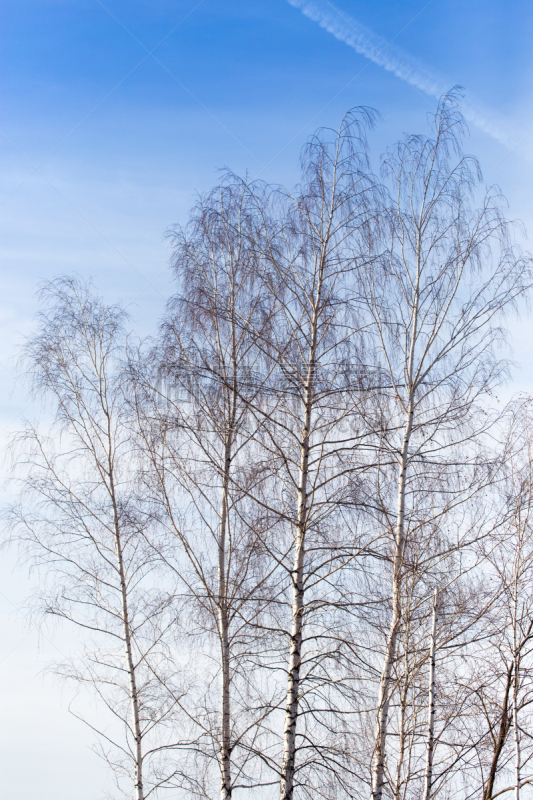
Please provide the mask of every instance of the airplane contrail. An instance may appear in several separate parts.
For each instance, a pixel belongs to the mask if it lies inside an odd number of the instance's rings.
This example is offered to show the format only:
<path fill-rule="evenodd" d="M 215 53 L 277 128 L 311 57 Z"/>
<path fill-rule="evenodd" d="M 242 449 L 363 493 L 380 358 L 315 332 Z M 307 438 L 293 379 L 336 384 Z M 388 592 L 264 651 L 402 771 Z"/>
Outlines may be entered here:
<path fill-rule="evenodd" d="M 310 19 L 316 22 L 324 29 L 359 53 L 399 78 L 429 95 L 438 98 L 450 88 L 450 82 L 398 46 L 389 42 L 326 0 L 287 0 L 291 5 L 299 9 Z M 495 118 L 494 114 L 482 108 L 481 104 L 472 99 L 462 104 L 463 115 L 479 128 L 507 147 L 515 147 L 516 141 L 505 124 Z"/>

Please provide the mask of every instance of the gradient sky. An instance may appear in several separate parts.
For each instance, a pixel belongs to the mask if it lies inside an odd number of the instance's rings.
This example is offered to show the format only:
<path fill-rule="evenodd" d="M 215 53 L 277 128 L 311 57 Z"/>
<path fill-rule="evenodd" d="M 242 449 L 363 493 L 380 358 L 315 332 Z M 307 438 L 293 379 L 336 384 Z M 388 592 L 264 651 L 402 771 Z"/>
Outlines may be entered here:
<path fill-rule="evenodd" d="M 185 222 L 196 192 L 210 189 L 222 167 L 290 185 L 297 180 L 298 153 L 307 136 L 319 125 L 336 125 L 349 107 L 366 104 L 380 110 L 384 118 L 373 138 L 374 157 L 404 132 L 425 132 L 425 115 L 435 107 L 435 99 L 419 88 L 435 76 L 448 87 L 465 86 L 467 107 L 482 109 L 482 126 L 472 125 L 468 150 L 478 156 L 488 183 L 498 183 L 510 201 L 509 213 L 533 232 L 533 3 L 489 0 L 389 1 L 338 0 L 333 8 L 324 0 L 202 0 L 3 0 L 2 239 L 3 266 L 0 430 L 4 436 L 17 429 L 22 415 L 38 413 L 14 378 L 16 345 L 30 330 L 38 281 L 69 271 L 92 277 L 106 299 L 127 304 L 138 334 L 152 333 L 170 290 L 164 232 L 172 223 Z M 22 608 L 33 581 L 14 568 L 14 556 L 5 553 L 0 573 L 1 764 L 3 800 L 97 800 L 113 787 L 104 768 L 88 748 L 94 736 L 67 713 L 72 693 L 41 673 L 49 658 L 76 645 L 71 633 L 45 631 L 40 640 Z M 533 390 L 532 323 L 510 323 L 518 368 L 511 390 Z M 344 24 L 340 39 L 316 21 L 328 16 Z M 365 56 L 379 42 L 379 55 L 374 62 Z M 360 52 L 346 42 L 357 31 Z M 410 69 L 415 78 L 410 83 L 397 75 Z"/>

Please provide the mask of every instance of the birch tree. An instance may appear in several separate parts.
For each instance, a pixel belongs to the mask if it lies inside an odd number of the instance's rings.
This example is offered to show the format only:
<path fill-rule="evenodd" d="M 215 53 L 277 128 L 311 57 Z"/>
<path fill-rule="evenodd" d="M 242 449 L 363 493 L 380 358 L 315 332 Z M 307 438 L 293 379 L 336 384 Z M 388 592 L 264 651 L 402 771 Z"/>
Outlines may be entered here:
<path fill-rule="evenodd" d="M 397 466 L 396 511 L 390 510 L 392 538 L 391 616 L 384 650 L 377 704 L 376 727 L 371 783 L 371 800 L 380 800 L 383 793 L 392 674 L 401 627 L 401 588 L 405 575 L 404 553 L 410 532 L 411 511 L 424 495 L 425 477 L 438 477 L 448 507 L 451 500 L 444 487 L 452 469 L 462 475 L 452 504 L 471 496 L 481 475 L 473 443 L 482 441 L 488 420 L 482 409 L 488 392 L 503 378 L 503 366 L 494 350 L 501 335 L 497 317 L 523 294 L 530 281 L 529 260 L 515 253 L 510 243 L 509 226 L 501 211 L 501 201 L 495 190 L 489 189 L 478 208 L 474 204 L 481 177 L 476 160 L 462 154 L 463 121 L 456 107 L 457 99 L 452 93 L 441 100 L 433 122 L 433 137 L 408 136 L 385 156 L 382 174 L 390 192 L 387 257 L 371 262 L 372 267 L 362 273 L 362 297 L 375 329 L 376 355 L 386 372 L 390 391 L 382 393 L 397 411 L 390 416 L 395 422 L 383 434 L 380 442 Z M 373 427 L 380 423 L 371 414 L 367 424 Z"/>
<path fill-rule="evenodd" d="M 531 261 L 516 250 L 497 189 L 484 190 L 478 163 L 462 152 L 464 126 L 453 91 L 440 101 L 429 136 L 407 136 L 385 154 L 381 185 L 370 169 L 367 136 L 377 115 L 366 108 L 349 112 L 336 131 L 322 130 L 310 139 L 302 157 L 302 182 L 293 192 L 225 174 L 218 187 L 197 200 L 187 225 L 170 231 L 175 294 L 170 299 L 157 338 L 134 349 L 125 333 L 125 312 L 105 304 L 79 279 L 63 278 L 43 286 L 44 311 L 25 352 L 35 391 L 47 399 L 55 417 L 48 429 L 32 424 L 15 441 L 23 493 L 9 520 L 33 562 L 46 567 L 42 603 L 45 613 L 76 623 L 87 643 L 79 657 L 58 666 L 59 673 L 93 688 L 120 728 L 85 720 L 101 734 L 102 749 L 125 795 L 140 800 L 169 789 L 181 797 L 228 799 L 279 790 L 281 800 L 369 796 L 374 800 L 428 800 L 455 795 L 491 800 L 512 791 L 518 800 L 531 782 L 532 557 L 531 522 L 532 455 L 530 410 L 524 399 L 512 404 L 508 428 L 498 451 L 498 433 L 509 414 L 495 410 L 493 391 L 507 376 L 507 363 L 498 357 L 503 315 L 521 301 L 531 282 Z"/>
<path fill-rule="evenodd" d="M 178 292 L 170 301 L 158 345 L 150 357 L 158 372 L 141 366 L 134 371 L 141 391 L 138 407 L 144 449 L 149 465 L 145 478 L 167 534 L 159 551 L 178 578 L 190 602 L 189 642 L 194 642 L 196 670 L 205 676 L 205 686 L 182 707 L 191 723 L 190 755 L 192 772 L 183 775 L 182 788 L 201 796 L 211 796 L 212 761 L 217 759 L 221 799 L 226 800 L 236 791 L 262 783 L 260 759 L 256 757 L 262 742 L 262 721 L 271 711 L 272 699 L 251 681 L 249 662 L 262 648 L 257 642 L 257 622 L 270 598 L 270 573 L 262 542 L 268 535 L 268 523 L 258 517 L 247 488 L 257 484 L 253 445 L 258 428 L 248 412 L 250 402 L 261 402 L 265 378 L 260 370 L 263 362 L 250 334 L 251 328 L 264 338 L 271 323 L 269 306 L 275 299 L 266 297 L 254 247 L 258 215 L 243 183 L 228 175 L 220 185 L 197 202 L 187 226 L 171 232 L 173 269 Z M 219 698 L 212 698 L 210 686 L 215 675 L 219 684 Z M 198 784 L 191 761 L 202 761 L 196 768 L 204 778 Z M 215 640 L 218 653 L 212 653 L 209 646 Z"/>
<path fill-rule="evenodd" d="M 531 737 L 529 733 L 533 696 L 531 692 L 533 628 L 531 583 L 533 566 L 532 510 L 533 492 L 533 462 L 531 418 L 531 399 L 526 397 L 511 403 L 505 451 L 507 455 L 505 481 L 499 486 L 502 520 L 495 544 L 487 554 L 487 578 L 495 580 L 494 589 L 497 613 L 497 622 L 491 641 L 491 648 L 485 648 L 484 656 L 491 672 L 485 672 L 485 682 L 477 690 L 489 732 L 483 742 L 490 755 L 484 776 L 483 795 L 484 800 L 512 791 L 516 798 L 520 798 L 522 788 L 533 780 Z M 496 785 L 503 783 L 512 785 L 497 790 Z"/>
<path fill-rule="evenodd" d="M 482 572 L 472 571 L 472 559 L 461 549 L 455 553 L 448 553 L 448 543 L 439 536 L 439 525 L 431 532 L 428 525 L 417 532 L 412 529 L 404 554 L 404 563 L 410 568 L 405 571 L 401 589 L 402 624 L 392 669 L 388 724 L 389 743 L 384 771 L 384 779 L 387 795 L 396 798 L 437 797 L 442 792 L 455 790 L 456 783 L 466 776 L 474 784 L 477 779 L 471 697 L 472 689 L 470 656 L 486 645 L 487 627 L 491 629 L 492 591 L 487 590 Z M 367 596 L 368 607 L 367 624 L 361 628 L 360 637 L 367 642 L 368 659 L 381 652 L 380 638 L 386 633 L 390 618 L 382 619 L 386 586 L 384 581 L 382 591 Z M 468 522 L 458 514 L 444 523 L 452 529 L 457 525 L 464 531 Z M 477 524 L 470 524 L 472 541 L 483 525 L 477 525 L 478 507 L 471 513 Z M 435 586 L 439 587 L 439 611 L 432 614 Z M 367 693 L 373 685 L 373 675 L 370 669 L 366 677 Z M 368 762 L 373 758 L 370 746 Z"/>
<path fill-rule="evenodd" d="M 36 395 L 46 399 L 54 417 L 51 428 L 29 424 L 15 441 L 21 485 L 21 499 L 10 515 L 14 531 L 33 563 L 43 567 L 44 583 L 40 606 L 45 613 L 74 623 L 85 636 L 85 651 L 57 667 L 58 673 L 93 688 L 101 705 L 111 713 L 107 724 L 85 720 L 101 736 L 99 751 L 116 773 L 117 783 L 127 797 L 144 800 L 166 782 L 164 751 L 173 745 L 176 703 L 154 676 L 154 666 L 179 693 L 179 680 L 171 656 L 171 637 L 175 615 L 172 592 L 158 588 L 155 579 L 156 562 L 145 538 L 153 525 L 150 510 L 137 486 L 128 404 L 120 374 L 120 362 L 125 353 L 124 312 L 99 300 L 81 280 L 65 277 L 43 285 L 39 295 L 44 307 L 38 319 L 38 329 L 25 346 L 24 357 Z M 118 727 L 108 724 L 118 719 Z"/>
<path fill-rule="evenodd" d="M 268 340 L 254 329 L 257 346 L 263 350 L 272 379 L 273 404 L 250 404 L 258 423 L 263 462 L 269 478 L 262 494 L 252 494 L 267 516 L 279 519 L 282 537 L 269 545 L 269 552 L 279 567 L 288 617 L 280 626 L 286 643 L 272 648 L 271 669 L 283 670 L 286 681 L 281 727 L 280 798 L 291 800 L 296 789 L 310 796 L 321 786 L 334 793 L 336 785 L 346 789 L 354 779 L 353 752 L 340 708 L 347 708 L 344 694 L 351 691 L 348 675 L 354 651 L 346 615 L 350 593 L 347 568 L 364 549 L 363 536 L 357 522 L 355 474 L 363 474 L 367 466 L 364 436 L 357 434 L 360 403 L 373 391 L 365 376 L 362 357 L 364 336 L 357 312 L 358 274 L 361 264 L 359 240 L 376 224 L 377 189 L 367 160 L 366 129 L 373 124 L 373 114 L 363 109 L 346 115 L 338 131 L 322 131 L 311 139 L 303 157 L 303 183 L 295 195 L 281 189 L 271 193 L 271 216 L 280 221 L 275 232 L 266 221 L 257 246 L 268 267 L 265 271 L 267 289 L 277 300 Z"/>

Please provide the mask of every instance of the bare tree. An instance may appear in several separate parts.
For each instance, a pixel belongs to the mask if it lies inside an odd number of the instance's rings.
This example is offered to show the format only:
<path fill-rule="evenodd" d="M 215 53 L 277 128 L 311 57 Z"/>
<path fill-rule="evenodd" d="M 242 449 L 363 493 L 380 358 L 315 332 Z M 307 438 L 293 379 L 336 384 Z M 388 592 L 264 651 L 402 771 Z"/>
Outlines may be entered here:
<path fill-rule="evenodd" d="M 402 624 L 401 587 L 406 574 L 405 549 L 417 506 L 425 492 L 426 505 L 433 503 L 434 479 L 440 482 L 439 491 L 446 507 L 464 501 L 488 478 L 480 473 L 480 460 L 472 443 L 481 441 L 487 425 L 486 414 L 477 412 L 491 388 L 502 379 L 502 367 L 493 350 L 502 333 L 496 324 L 497 316 L 523 294 L 530 281 L 529 260 L 516 255 L 509 243 L 508 225 L 501 213 L 499 196 L 490 189 L 476 210 L 472 198 L 481 178 L 476 160 L 462 154 L 460 142 L 464 126 L 453 93 L 442 99 L 433 122 L 434 138 L 410 135 L 386 155 L 383 169 L 384 179 L 390 188 L 389 237 L 385 258 L 369 261 L 372 267 L 362 273 L 362 297 L 374 326 L 377 358 L 382 362 L 390 390 L 382 394 L 390 406 L 388 427 L 379 441 L 397 466 L 396 500 L 391 497 L 388 517 L 393 517 L 391 612 L 379 688 L 371 790 L 372 800 L 381 800 L 384 784 L 389 709 L 394 661 Z M 452 470 L 461 472 L 462 489 L 457 481 L 455 499 L 445 489 Z M 383 422 L 372 407 L 367 424 L 375 428 Z M 429 477 L 432 489 L 424 492 Z M 434 511 L 434 521 L 443 512 Z"/>
<path fill-rule="evenodd" d="M 366 470 L 365 437 L 357 433 L 360 403 L 371 393 L 362 356 L 364 338 L 357 312 L 358 274 L 361 264 L 361 240 L 376 223 L 376 184 L 369 170 L 366 148 L 366 128 L 373 124 L 374 114 L 364 109 L 348 114 L 337 131 L 322 131 L 311 139 L 303 157 L 304 182 L 295 195 L 280 189 L 271 194 L 271 215 L 280 221 L 276 229 L 266 220 L 257 246 L 267 266 L 264 279 L 271 295 L 277 298 L 268 339 L 254 328 L 253 333 L 273 376 L 272 403 L 249 404 L 257 422 L 265 469 L 270 475 L 263 492 L 252 495 L 265 514 L 280 520 L 281 539 L 269 543 L 269 551 L 279 567 L 289 619 L 280 627 L 288 645 L 285 666 L 283 641 L 272 647 L 272 663 L 286 678 L 280 773 L 280 798 L 291 800 L 296 786 L 309 795 L 327 785 L 333 794 L 335 785 L 345 788 L 354 780 L 354 755 L 341 709 L 348 710 L 345 694 L 352 692 L 348 675 L 355 650 L 349 628 L 349 567 L 364 548 L 356 516 L 357 494 L 355 475 Z"/>
<path fill-rule="evenodd" d="M 530 398 L 521 398 L 511 404 L 509 425 L 505 450 L 507 454 L 505 480 L 500 487 L 502 523 L 495 542 L 487 555 L 487 575 L 496 579 L 494 589 L 497 613 L 497 621 L 491 641 L 491 648 L 485 654 L 490 672 L 485 678 L 486 683 L 477 689 L 489 730 L 486 739 L 492 743 L 489 765 L 483 788 L 483 799 L 488 800 L 511 789 L 519 800 L 521 787 L 533 781 L 533 772 L 530 766 L 527 776 L 523 772 L 533 759 L 529 732 L 532 697 L 531 693 L 533 628 L 531 581 L 533 573 L 533 533 L 531 516 L 533 497 L 533 461 Z M 512 785 L 507 789 L 494 790 L 500 775 L 506 783 L 512 774 Z"/>
<path fill-rule="evenodd" d="M 172 743 L 175 702 L 154 677 L 154 666 L 177 690 L 176 669 L 170 657 L 170 637 L 175 617 L 171 592 L 158 589 L 154 574 L 156 566 L 152 550 L 145 541 L 152 524 L 149 508 L 139 493 L 127 400 L 120 375 L 120 361 L 124 354 L 124 311 L 103 304 L 82 281 L 74 278 L 61 278 L 43 286 L 39 295 L 46 308 L 40 315 L 38 332 L 26 343 L 24 354 L 35 393 L 49 400 L 56 420 L 48 434 L 30 424 L 15 440 L 22 483 L 21 502 L 10 514 L 17 535 L 36 564 L 43 565 L 51 587 L 41 598 L 45 612 L 75 623 L 87 636 L 87 647 L 81 656 L 58 666 L 58 672 L 83 684 L 89 684 L 120 725 L 111 734 L 107 725 L 87 723 L 101 735 L 101 752 L 115 772 L 118 783 L 128 797 L 144 800 L 165 782 L 164 751 Z"/>
<path fill-rule="evenodd" d="M 411 527 L 404 554 L 405 569 L 401 590 L 402 623 L 392 670 L 388 723 L 388 745 L 384 776 L 387 795 L 396 798 L 417 798 L 429 793 L 431 797 L 455 790 L 455 785 L 465 777 L 470 781 L 475 768 L 471 762 L 475 753 L 471 728 L 472 712 L 469 656 L 485 645 L 494 595 L 484 585 L 483 572 L 478 572 L 480 559 L 474 560 L 462 547 L 454 553 L 449 551 L 449 543 L 439 530 L 440 526 L 461 529 L 463 533 L 470 528 L 470 539 L 475 540 L 477 531 L 486 536 L 486 523 L 478 519 L 482 499 L 478 497 L 468 516 L 463 511 L 447 517 L 439 516 L 439 525 L 420 527 L 418 532 Z M 382 650 L 380 636 L 386 635 L 388 619 L 383 614 L 386 585 L 384 580 L 381 593 L 374 593 L 374 607 L 370 606 L 371 594 L 367 595 L 369 618 L 368 651 L 373 660 Z M 430 611 L 435 596 L 434 586 L 439 586 L 439 614 Z M 371 671 L 365 680 L 371 686 L 373 677 Z M 370 746 L 369 763 L 373 755 Z"/>
<path fill-rule="evenodd" d="M 222 800 L 230 798 L 235 789 L 247 789 L 262 782 L 259 753 L 262 736 L 262 721 L 271 711 L 272 699 L 251 682 L 249 662 L 262 649 L 257 640 L 257 621 L 269 599 L 271 567 L 262 543 L 268 536 L 269 520 L 261 519 L 249 498 L 249 487 L 259 484 L 253 448 L 258 426 L 248 412 L 250 402 L 262 402 L 265 379 L 261 370 L 264 362 L 249 332 L 253 329 L 264 338 L 271 323 L 269 306 L 276 300 L 265 295 L 254 242 L 260 221 L 246 185 L 228 175 L 218 187 L 197 202 L 186 229 L 174 229 L 172 262 L 179 293 L 169 303 L 158 347 L 150 357 L 156 366 L 159 383 L 142 366 L 136 370 L 143 445 L 149 466 L 146 479 L 167 534 L 159 553 L 174 570 L 191 602 L 190 611 L 196 625 L 195 658 L 206 667 L 205 687 L 185 707 L 193 729 L 189 752 L 203 759 L 206 781 L 199 786 L 186 774 L 181 785 L 190 792 L 211 796 L 209 764 L 217 758 Z M 212 663 L 220 685 L 219 698 L 211 698 Z M 214 636 L 219 653 L 205 659 Z"/>
<path fill-rule="evenodd" d="M 462 153 L 463 121 L 453 92 L 440 101 L 429 136 L 407 136 L 384 156 L 382 185 L 371 172 L 366 137 L 376 118 L 367 108 L 350 111 L 336 131 L 322 130 L 310 139 L 302 157 L 302 183 L 293 192 L 226 174 L 214 190 L 198 199 L 187 226 L 170 231 L 176 292 L 169 302 L 157 340 L 134 350 L 125 333 L 125 313 L 106 305 L 78 279 L 62 278 L 43 286 L 39 328 L 24 350 L 35 390 L 51 403 L 55 418 L 48 430 L 30 424 L 16 440 L 23 495 L 9 517 L 33 561 L 47 567 L 42 599 L 45 612 L 75 622 L 87 636 L 83 654 L 58 667 L 59 673 L 93 688 L 121 727 L 115 732 L 86 720 L 101 735 L 101 749 L 125 794 L 138 800 L 168 788 L 185 797 L 230 799 L 240 792 L 260 797 L 279 784 L 280 800 L 354 798 L 409 800 L 516 794 L 533 781 L 531 722 L 533 541 L 531 537 L 532 457 L 530 411 L 519 400 L 507 415 L 495 411 L 490 395 L 506 375 L 507 364 L 498 359 L 502 315 L 523 297 L 531 282 L 531 260 L 515 250 L 498 191 L 482 189 L 478 162 Z"/>

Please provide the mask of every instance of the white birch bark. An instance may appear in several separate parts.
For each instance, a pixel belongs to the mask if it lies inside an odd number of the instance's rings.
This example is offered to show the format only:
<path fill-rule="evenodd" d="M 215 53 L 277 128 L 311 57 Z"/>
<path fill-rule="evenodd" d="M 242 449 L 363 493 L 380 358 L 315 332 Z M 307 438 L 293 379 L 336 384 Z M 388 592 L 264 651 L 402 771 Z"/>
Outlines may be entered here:
<path fill-rule="evenodd" d="M 109 488 L 113 508 L 115 547 L 120 584 L 123 635 L 124 639 L 132 718 L 132 724 L 135 746 L 135 756 L 134 760 L 135 768 L 134 786 L 135 790 L 135 800 L 144 800 L 142 737 L 139 708 L 139 701 L 132 645 L 128 603 L 128 591 L 123 557 L 120 524 L 115 487 L 111 447 L 110 424 L 110 418 L 103 403 L 108 425 L 109 449 L 108 459 L 109 479 Z"/>
<path fill-rule="evenodd" d="M 295 545 L 292 578 L 292 597 L 291 630 L 288 669 L 288 682 L 283 737 L 283 756 L 280 786 L 280 800 L 292 800 L 293 795 L 296 752 L 296 729 L 299 707 L 300 673 L 303 632 L 304 584 L 304 568 L 305 542 L 308 508 L 307 496 L 309 465 L 310 436 L 314 393 L 318 320 L 326 248 L 325 243 L 328 237 L 332 219 L 330 214 L 327 231 L 321 251 L 312 319 L 308 366 L 304 390 L 303 427 L 300 446 L 300 462 L 297 493 L 298 499 Z"/>
<path fill-rule="evenodd" d="M 517 633 L 518 619 L 518 568 L 515 572 L 513 607 L 513 653 L 514 675 L 512 705 L 512 716 L 514 740 L 514 747 L 515 763 L 514 767 L 515 777 L 515 800 L 520 800 L 521 762 L 520 739 L 518 724 L 518 697 L 520 672 L 519 657 L 519 650 L 520 646 Z"/>
<path fill-rule="evenodd" d="M 309 442 L 312 406 L 314 374 L 314 352 L 316 345 L 316 314 L 314 316 L 311 350 L 312 355 L 308 370 L 304 403 L 304 425 L 301 445 L 298 490 L 298 503 L 294 559 L 292 577 L 292 610 L 287 693 L 283 738 L 283 758 L 281 774 L 280 795 L 281 800 L 291 800 L 293 795 L 296 746 L 296 728 L 298 713 L 303 621 L 304 591 L 303 579 L 307 514 L 307 489 L 309 450 Z"/>
<path fill-rule="evenodd" d="M 232 421 L 226 442 L 222 496 L 220 514 L 218 576 L 218 618 L 221 653 L 221 731 L 220 754 L 221 790 L 221 800 L 228 800 L 232 794 L 231 767 L 231 738 L 230 659 L 229 624 L 226 565 L 226 548 L 229 496 L 229 487 L 232 447 L 233 426 L 235 422 L 235 403 L 232 413 Z"/>
<path fill-rule="evenodd" d="M 408 700 L 407 697 L 409 688 L 407 654 L 408 656 L 407 643 L 408 636 L 406 634 L 405 665 L 404 667 L 405 671 L 404 679 L 399 701 L 399 712 L 398 727 L 399 731 L 398 754 L 393 790 L 393 794 L 394 800 L 400 800 L 401 795 L 402 777 L 404 770 L 404 765 L 406 745 L 406 713 Z"/>
<path fill-rule="evenodd" d="M 375 743 L 371 781 L 371 794 L 372 800 L 381 800 L 384 781 L 386 740 L 390 697 L 390 689 L 392 668 L 394 661 L 401 620 L 401 578 L 405 533 L 405 506 L 406 486 L 409 446 L 412 429 L 414 412 L 412 399 L 409 405 L 407 423 L 405 429 L 401 454 L 398 481 L 398 505 L 394 549 L 392 596 L 392 616 L 387 639 L 378 695 L 378 708 L 375 737 Z"/>
<path fill-rule="evenodd" d="M 127 597 L 127 591 L 122 556 L 120 538 L 117 534 L 116 541 L 117 560 L 119 565 L 121 588 L 122 616 L 130 695 L 130 700 L 132 712 L 134 738 L 135 744 L 135 800 L 144 800 L 143 777 L 142 735 L 140 721 L 138 692 L 136 683 L 135 666 L 132 648 L 131 635 Z"/>
<path fill-rule="evenodd" d="M 433 776 L 434 734 L 435 710 L 435 667 L 436 645 L 436 635 L 438 604 L 438 591 L 435 587 L 433 599 L 432 620 L 429 653 L 429 679 L 427 731 L 426 750 L 426 764 L 423 800 L 430 800 L 431 796 Z"/>

